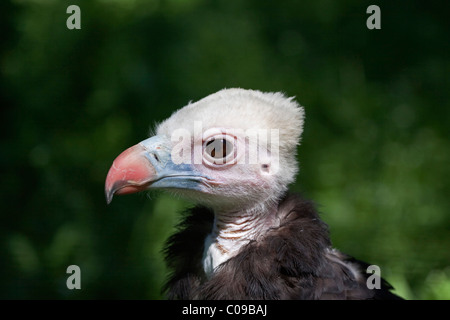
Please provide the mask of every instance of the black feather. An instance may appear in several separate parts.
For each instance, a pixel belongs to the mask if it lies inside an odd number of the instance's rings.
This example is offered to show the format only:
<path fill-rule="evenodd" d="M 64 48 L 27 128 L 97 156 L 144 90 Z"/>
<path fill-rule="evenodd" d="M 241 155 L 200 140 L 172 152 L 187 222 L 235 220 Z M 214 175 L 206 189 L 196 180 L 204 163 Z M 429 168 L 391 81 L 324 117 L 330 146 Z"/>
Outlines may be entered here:
<path fill-rule="evenodd" d="M 209 280 L 203 271 L 202 260 L 205 238 L 212 230 L 214 218 L 213 212 L 205 207 L 195 207 L 186 213 L 175 234 L 169 238 L 165 249 L 166 261 L 172 272 L 164 288 L 169 299 L 402 299 L 390 291 L 392 287 L 382 278 L 380 289 L 369 289 L 366 284 L 368 275 L 365 271 L 369 265 L 332 249 L 327 226 L 320 218 L 312 202 L 305 200 L 299 196 L 290 194 L 285 196 L 279 204 L 277 215 L 281 222 L 278 228 L 273 228 L 265 235 L 247 244 L 235 256 L 218 266 Z"/>

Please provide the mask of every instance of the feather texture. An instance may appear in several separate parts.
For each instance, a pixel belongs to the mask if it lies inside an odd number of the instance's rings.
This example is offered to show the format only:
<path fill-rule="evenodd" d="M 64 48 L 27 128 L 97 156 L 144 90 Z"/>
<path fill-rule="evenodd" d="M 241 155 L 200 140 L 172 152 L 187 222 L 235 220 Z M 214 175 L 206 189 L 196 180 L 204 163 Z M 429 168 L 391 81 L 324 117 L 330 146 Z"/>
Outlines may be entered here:
<path fill-rule="evenodd" d="M 289 194 L 280 201 L 277 213 L 280 222 L 279 226 L 272 228 L 263 236 L 243 246 L 238 254 L 218 266 L 211 277 L 206 277 L 202 265 L 202 258 L 205 237 L 210 233 L 213 226 L 214 212 L 204 207 L 196 207 L 187 211 L 176 233 L 168 239 L 165 250 L 167 264 L 172 271 L 165 288 L 170 299 L 401 299 L 389 291 L 393 288 L 382 279 L 380 289 L 369 289 L 366 284 L 367 278 L 370 274 L 365 273 L 368 265 L 336 250 L 332 249 L 327 226 L 320 218 L 313 203 L 304 199 L 297 195 Z"/>

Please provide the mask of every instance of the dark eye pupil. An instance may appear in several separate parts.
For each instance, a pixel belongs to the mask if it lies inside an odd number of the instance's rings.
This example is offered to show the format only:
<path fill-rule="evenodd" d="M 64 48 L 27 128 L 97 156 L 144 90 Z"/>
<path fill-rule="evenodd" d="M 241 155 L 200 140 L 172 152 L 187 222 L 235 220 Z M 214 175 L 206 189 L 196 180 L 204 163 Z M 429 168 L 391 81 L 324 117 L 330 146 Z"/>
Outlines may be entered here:
<path fill-rule="evenodd" d="M 206 143 L 206 149 L 207 151 L 211 156 L 212 157 L 216 159 L 222 159 L 224 158 L 231 152 L 232 148 L 231 144 L 225 139 L 212 139 Z"/>

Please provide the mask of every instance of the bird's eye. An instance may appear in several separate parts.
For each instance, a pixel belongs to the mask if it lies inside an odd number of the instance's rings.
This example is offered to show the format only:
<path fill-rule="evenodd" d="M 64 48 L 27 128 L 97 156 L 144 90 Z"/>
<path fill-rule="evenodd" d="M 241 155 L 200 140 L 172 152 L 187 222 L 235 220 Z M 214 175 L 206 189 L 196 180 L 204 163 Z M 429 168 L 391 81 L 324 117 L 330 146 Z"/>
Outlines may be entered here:
<path fill-rule="evenodd" d="M 233 153 L 233 143 L 228 140 L 224 138 L 220 137 L 221 138 L 213 138 L 205 143 L 205 147 L 204 151 L 209 161 L 215 164 L 222 164 L 226 163 L 227 158 Z"/>

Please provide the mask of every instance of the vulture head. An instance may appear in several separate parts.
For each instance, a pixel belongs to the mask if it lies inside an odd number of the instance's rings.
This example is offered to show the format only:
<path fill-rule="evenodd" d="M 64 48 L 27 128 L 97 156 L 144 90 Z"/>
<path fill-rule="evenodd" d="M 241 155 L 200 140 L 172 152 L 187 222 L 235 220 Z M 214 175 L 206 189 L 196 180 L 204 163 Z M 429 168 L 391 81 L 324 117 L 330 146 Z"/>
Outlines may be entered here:
<path fill-rule="evenodd" d="M 156 188 L 170 190 L 182 196 L 209 207 L 218 212 L 249 210 L 263 211 L 278 201 L 285 192 L 288 184 L 294 181 L 297 171 L 296 151 L 302 131 L 304 110 L 293 100 L 279 93 L 263 93 L 259 91 L 236 89 L 225 89 L 184 107 L 156 127 L 156 135 L 142 141 L 123 152 L 114 161 L 107 176 L 105 189 L 107 202 L 111 202 L 114 195 L 131 193 Z"/>
<path fill-rule="evenodd" d="M 265 93 L 258 91 L 238 89 L 224 89 L 195 103 L 191 103 L 172 114 L 172 116 L 157 126 L 156 135 L 140 142 L 126 150 L 115 159 L 107 175 L 105 188 L 107 203 L 111 202 L 114 195 L 133 193 L 154 188 L 170 190 L 197 203 L 211 208 L 215 215 L 215 225 L 211 233 L 205 240 L 205 249 L 203 262 L 206 274 L 210 275 L 217 266 L 236 254 L 243 245 L 256 238 L 276 223 L 276 208 L 281 197 L 285 194 L 288 184 L 294 181 L 297 172 L 296 149 L 302 132 L 304 111 L 292 98 L 288 98 L 280 93 Z"/>

